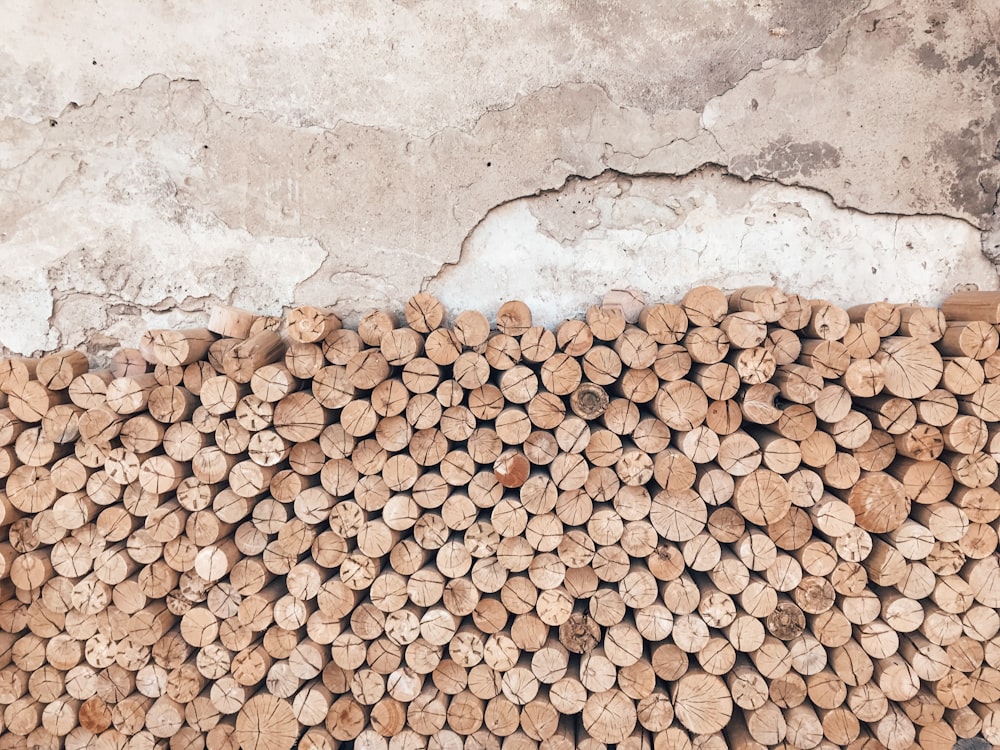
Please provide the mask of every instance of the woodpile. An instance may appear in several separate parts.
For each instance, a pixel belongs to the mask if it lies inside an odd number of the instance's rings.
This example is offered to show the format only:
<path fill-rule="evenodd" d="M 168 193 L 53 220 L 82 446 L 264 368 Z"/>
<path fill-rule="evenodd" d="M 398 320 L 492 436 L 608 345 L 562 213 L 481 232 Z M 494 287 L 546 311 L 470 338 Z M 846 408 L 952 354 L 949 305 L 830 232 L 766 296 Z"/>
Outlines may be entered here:
<path fill-rule="evenodd" d="M 492 321 L 472 310 L 448 319 L 440 302 L 423 292 L 407 301 L 403 316 L 375 310 L 349 330 L 331 310 L 299 306 L 283 320 L 220 306 L 201 330 L 153 330 L 97 371 L 78 350 L 0 364 L 0 748 L 332 750 L 534 750 L 689 750 L 834 747 L 939 750 L 1000 744 L 1000 492 L 1000 293 L 959 292 L 938 309 L 881 302 L 844 309 L 765 286 L 722 292 L 699 286 L 674 305 L 609 299 L 551 330 L 535 325 L 524 302 L 506 302 Z"/>

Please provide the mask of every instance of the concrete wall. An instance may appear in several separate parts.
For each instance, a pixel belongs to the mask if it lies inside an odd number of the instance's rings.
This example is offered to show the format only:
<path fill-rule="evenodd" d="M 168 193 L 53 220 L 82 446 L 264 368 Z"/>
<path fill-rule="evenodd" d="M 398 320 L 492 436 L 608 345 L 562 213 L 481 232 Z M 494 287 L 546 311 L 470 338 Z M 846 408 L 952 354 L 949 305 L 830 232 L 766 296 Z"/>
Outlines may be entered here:
<path fill-rule="evenodd" d="M 220 300 L 272 315 L 301 302 L 331 306 L 350 321 L 375 305 L 397 308 L 420 288 L 432 290 L 454 311 L 470 306 L 492 313 L 505 298 L 523 297 L 548 324 L 581 311 L 612 288 L 630 288 L 656 299 L 675 299 L 693 284 L 777 283 L 800 293 L 847 303 L 882 299 L 938 302 L 959 284 L 998 288 L 1000 157 L 1000 0 L 681 0 L 467 1 L 460 16 L 448 0 L 286 1 L 280 3 L 106 0 L 42 0 L 5 6 L 0 39 L 0 346 L 21 353 L 84 345 L 97 359 L 120 345 L 134 345 L 145 327 L 204 324 L 207 308 Z"/>

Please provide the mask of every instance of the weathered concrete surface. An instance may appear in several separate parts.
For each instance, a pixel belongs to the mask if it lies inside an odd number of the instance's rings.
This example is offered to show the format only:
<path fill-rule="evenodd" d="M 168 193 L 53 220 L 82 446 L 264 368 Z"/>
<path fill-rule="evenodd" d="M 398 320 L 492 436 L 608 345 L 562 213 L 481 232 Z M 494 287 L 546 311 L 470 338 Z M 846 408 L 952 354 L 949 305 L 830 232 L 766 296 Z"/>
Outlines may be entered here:
<path fill-rule="evenodd" d="M 527 93 L 572 82 L 592 82 L 605 89 L 616 103 L 652 113 L 682 108 L 698 109 L 768 59 L 792 59 L 821 43 L 840 21 L 862 9 L 862 0 L 767 0 L 737 4 L 723 0 L 674 0 L 666 9 L 659 0 L 525 1 L 470 0 L 457 5 L 449 0 L 375 0 L 352 3 L 297 0 L 266 4 L 242 0 L 214 3 L 185 0 L 137 3 L 132 0 L 46 0 L 5 11 L 0 76 L 10 83 L 0 104 L 0 114 L 33 120 L 57 115 L 72 100 L 83 106 L 101 94 L 137 86 L 149 75 L 200 80 L 227 107 L 260 113 L 285 124 L 332 127 L 341 121 L 403 131 L 424 138 L 448 126 L 470 129 L 485 111 L 509 108 Z"/>
<path fill-rule="evenodd" d="M 350 319 L 374 305 L 396 307 L 420 287 L 433 287 L 448 305 L 491 306 L 505 293 L 541 303 L 542 290 L 487 287 L 486 268 L 524 263 L 524 252 L 539 252 L 538 267 L 559 268 L 564 258 L 591 272 L 558 277 L 565 290 L 544 314 L 563 318 L 619 278 L 666 299 L 701 281 L 729 287 L 771 274 L 801 293 L 849 302 L 876 298 L 938 300 L 958 282 L 996 288 L 996 271 L 982 259 L 1000 254 L 996 209 L 1000 170 L 1000 51 L 997 46 L 1000 0 L 716 3 L 526 3 L 502 12 L 485 0 L 457 15 L 444 0 L 352 4 L 284 3 L 280 12 L 232 2 L 226 12 L 190 2 L 81 4 L 50 0 L 6 10 L 0 40 L 0 261 L 0 346 L 21 353 L 83 344 L 96 354 L 137 337 L 149 325 L 204 322 L 204 308 L 220 298 L 267 313 L 304 301 L 331 305 Z M 551 207 L 589 200 L 590 227 Z M 612 200 L 621 175 L 691 175 L 684 179 L 640 179 Z M 664 256 L 678 266 L 672 284 L 653 268 Z M 876 273 L 849 274 L 846 259 L 872 264 Z M 757 236 L 777 245 L 746 255 Z"/>

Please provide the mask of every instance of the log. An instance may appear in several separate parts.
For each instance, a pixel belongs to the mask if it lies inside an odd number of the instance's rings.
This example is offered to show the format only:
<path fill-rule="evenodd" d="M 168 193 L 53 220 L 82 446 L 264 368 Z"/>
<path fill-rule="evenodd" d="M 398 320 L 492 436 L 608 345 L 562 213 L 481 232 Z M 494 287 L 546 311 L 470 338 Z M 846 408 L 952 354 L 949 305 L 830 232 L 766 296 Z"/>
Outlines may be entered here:
<path fill-rule="evenodd" d="M 331 311 L 318 308 L 313 306 L 306 305 L 293 308 L 288 315 L 286 323 L 289 338 L 295 342 L 308 344 L 318 342 L 324 339 L 332 332 L 341 328 L 342 324 L 339 318 Z"/>
<path fill-rule="evenodd" d="M 714 287 L 706 286 L 699 286 L 688 291 L 681 300 L 680 306 L 689 320 L 696 326 L 712 326 L 719 322 L 728 311 L 728 301 L 723 293 Z"/>
<path fill-rule="evenodd" d="M 677 720 L 689 731 L 704 734 L 720 731 L 729 723 L 733 710 L 732 698 L 725 684 L 719 677 L 695 670 L 689 670 L 672 686 L 671 695 Z"/>
<path fill-rule="evenodd" d="M 931 344 L 920 338 L 895 336 L 883 339 L 879 352 L 873 358 L 882 365 L 886 391 L 894 395 L 911 399 L 923 397 L 936 387 L 940 381 L 943 368 L 941 357 Z"/>
<path fill-rule="evenodd" d="M 941 311 L 948 320 L 978 320 L 995 325 L 1000 322 L 997 304 L 1000 300 L 996 292 L 982 291 L 974 291 L 970 292 L 958 292 L 951 295 L 942 302 Z"/>
<path fill-rule="evenodd" d="M 81 747 L 97 729 L 102 743 L 207 742 L 227 748 L 272 742 L 254 716 L 266 700 L 293 743 L 433 744 L 601 746 L 853 745 L 948 746 L 993 728 L 1000 625 L 996 546 L 999 377 L 995 323 L 967 313 L 946 325 L 936 309 L 878 303 L 844 310 L 769 287 L 749 287 L 727 296 L 711 287 L 691 291 L 679 305 L 635 303 L 623 294 L 552 331 L 535 325 L 524 302 L 508 302 L 496 313 L 496 332 L 480 313 L 460 313 L 449 330 L 441 303 L 422 293 L 407 302 L 405 328 L 386 310 L 369 314 L 357 331 L 345 329 L 330 311 L 301 307 L 288 316 L 290 345 L 276 333 L 280 319 L 230 312 L 204 329 L 151 332 L 108 371 L 91 373 L 81 352 L 61 352 L 30 362 L 4 360 L 0 419 L 4 490 L 0 495 L 0 626 L 11 638 L 0 643 L 0 690 L 9 737 Z"/>
<path fill-rule="evenodd" d="M 436 298 L 425 292 L 420 292 L 407 300 L 404 306 L 404 315 L 409 326 L 417 332 L 426 334 L 436 329 L 443 323 L 445 315 L 444 308 Z"/>

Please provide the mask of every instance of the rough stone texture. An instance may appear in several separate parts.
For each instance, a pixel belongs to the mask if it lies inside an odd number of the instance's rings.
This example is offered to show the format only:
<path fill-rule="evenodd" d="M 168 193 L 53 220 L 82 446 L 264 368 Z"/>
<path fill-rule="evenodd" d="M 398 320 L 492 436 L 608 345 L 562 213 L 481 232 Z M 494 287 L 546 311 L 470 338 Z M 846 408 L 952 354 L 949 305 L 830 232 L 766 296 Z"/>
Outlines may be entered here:
<path fill-rule="evenodd" d="M 0 347 L 22 353 L 83 344 L 97 357 L 149 327 L 204 322 L 206 306 L 223 299 L 268 314 L 307 301 L 332 306 L 350 320 L 374 305 L 398 308 L 417 289 L 432 288 L 450 307 L 495 308 L 506 296 L 522 296 L 550 321 L 573 314 L 613 286 L 631 285 L 652 297 L 673 298 L 693 283 L 735 285 L 772 278 L 798 292 L 848 303 L 878 299 L 938 301 L 959 282 L 998 288 L 1000 168 L 1000 0 L 817 2 L 522 3 L 504 9 L 489 0 L 464 5 L 461 17 L 443 0 L 322 4 L 300 1 L 262 8 L 258 4 L 144 3 L 46 1 L 7 9 L 0 38 L 0 319 Z M 542 287 L 526 268 L 553 280 Z"/>

